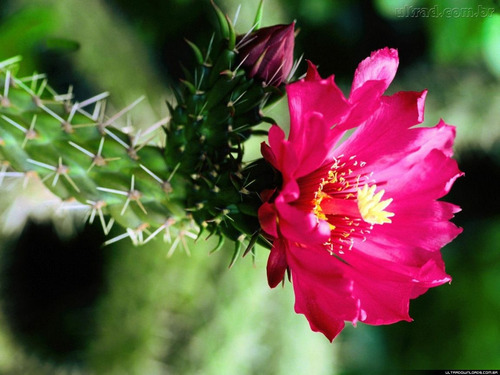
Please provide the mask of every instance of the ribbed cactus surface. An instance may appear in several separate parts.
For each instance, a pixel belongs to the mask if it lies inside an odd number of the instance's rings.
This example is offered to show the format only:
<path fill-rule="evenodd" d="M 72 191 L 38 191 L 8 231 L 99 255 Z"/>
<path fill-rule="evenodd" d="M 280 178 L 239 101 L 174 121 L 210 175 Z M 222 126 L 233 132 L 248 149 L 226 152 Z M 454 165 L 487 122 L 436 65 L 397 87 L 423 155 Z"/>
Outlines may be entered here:
<path fill-rule="evenodd" d="M 116 120 L 127 112 L 128 107 L 110 117 L 105 115 L 106 92 L 82 102 L 72 102 L 70 95 L 58 95 L 50 88 L 45 77 L 37 74 L 20 79 L 15 75 L 17 59 L 13 59 L 2 64 L 0 74 L 0 84 L 3 88 L 0 111 L 0 153 L 2 157 L 2 178 L 21 176 L 28 180 L 37 174 L 51 191 L 64 200 L 76 200 L 90 207 L 91 216 L 109 216 L 129 230 L 139 233 L 148 228 L 153 229 L 177 221 L 185 220 L 181 202 L 184 196 L 183 181 L 170 172 L 166 164 L 163 149 L 143 142 L 147 136 L 125 134 L 114 126 Z"/>
<path fill-rule="evenodd" d="M 39 176 L 48 188 L 63 200 L 75 200 L 88 207 L 90 220 L 100 219 L 106 233 L 115 221 L 126 229 L 123 235 L 109 241 L 130 237 L 134 243 L 144 243 L 162 233 L 169 234 L 172 227 L 182 236 L 192 228 L 208 235 L 215 234 L 220 236 L 219 246 L 226 237 L 236 242 L 234 260 L 245 242 L 248 251 L 259 238 L 257 211 L 260 201 L 258 193 L 269 182 L 269 176 L 256 182 L 255 176 L 267 173 L 260 162 L 246 167 L 243 162 L 244 143 L 252 134 L 254 126 L 264 120 L 261 110 L 263 106 L 281 96 L 283 91 L 247 75 L 241 67 L 244 57 L 238 55 L 237 39 L 231 22 L 216 9 L 221 29 L 203 51 L 190 42 L 196 61 L 194 68 L 188 72 L 175 91 L 176 103 L 169 103 L 170 119 L 161 120 L 142 133 L 129 134 L 118 128 L 117 123 L 139 100 L 111 116 L 106 111 L 107 92 L 80 102 L 74 102 L 71 93 L 59 94 L 52 90 L 46 76 L 38 74 L 22 78 L 15 76 L 21 59 L 15 58 L 0 63 L 0 181 L 12 177 L 28 179 Z M 156 132 L 166 132 L 166 140 L 163 145 L 151 144 Z M 238 39 L 240 43 L 245 42 L 245 37 Z"/>

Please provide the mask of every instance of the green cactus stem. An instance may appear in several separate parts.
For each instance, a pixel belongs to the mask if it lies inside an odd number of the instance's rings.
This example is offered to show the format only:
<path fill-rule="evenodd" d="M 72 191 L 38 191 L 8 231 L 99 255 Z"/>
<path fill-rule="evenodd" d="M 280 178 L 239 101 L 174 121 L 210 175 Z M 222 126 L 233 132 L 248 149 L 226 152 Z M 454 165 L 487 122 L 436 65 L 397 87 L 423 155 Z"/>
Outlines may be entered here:
<path fill-rule="evenodd" d="M 115 127 L 116 121 L 134 106 L 136 102 L 111 117 L 105 116 L 104 109 L 108 94 L 104 93 L 81 102 L 72 102 L 70 95 L 58 95 L 48 86 L 46 77 L 39 74 L 19 79 L 15 74 L 19 59 L 11 59 L 0 64 L 0 86 L 3 90 L 0 99 L 0 157 L 1 163 L 0 182 L 7 178 L 23 178 L 27 181 L 38 176 L 52 192 L 64 201 L 77 201 L 88 208 L 90 221 L 98 217 L 102 224 L 104 231 L 108 233 L 113 221 L 121 224 L 135 243 L 147 242 L 149 235 L 176 222 L 179 228 L 190 225 L 184 211 L 185 181 L 167 168 L 163 148 L 150 145 L 144 140 L 164 124 L 166 120 L 160 121 L 142 134 L 126 134 Z"/>
<path fill-rule="evenodd" d="M 215 34 L 205 52 L 190 41 L 196 64 L 175 90 L 176 104 L 168 103 L 172 117 L 160 121 L 141 134 L 128 134 L 117 127 L 118 120 L 139 103 L 140 99 L 110 117 L 105 112 L 107 93 L 100 94 L 81 102 L 73 102 L 71 93 L 60 95 L 52 90 L 45 76 L 38 74 L 22 78 L 16 76 L 19 59 L 11 59 L 0 64 L 0 135 L 0 179 L 22 176 L 25 180 L 38 176 L 53 193 L 65 201 L 77 201 L 88 208 L 90 222 L 98 217 L 106 234 L 115 221 L 126 229 L 123 235 L 110 239 L 107 244 L 128 237 L 136 244 L 146 243 L 162 232 L 168 233 L 172 227 L 182 236 L 194 228 L 196 233 L 221 236 L 217 249 L 221 247 L 225 237 L 235 242 L 235 249 L 231 266 L 241 253 L 247 254 L 257 242 L 266 244 L 260 233 L 257 210 L 261 203 L 258 193 L 273 181 L 272 171 L 259 162 L 247 166 L 243 161 L 244 143 L 253 134 L 255 125 L 267 120 L 262 115 L 263 107 L 283 96 L 283 89 L 249 77 L 241 66 L 236 35 L 230 20 L 215 7 L 221 30 Z M 165 145 L 151 145 L 150 139 L 162 128 L 166 134 Z M 238 38 L 240 44 L 246 39 Z"/>

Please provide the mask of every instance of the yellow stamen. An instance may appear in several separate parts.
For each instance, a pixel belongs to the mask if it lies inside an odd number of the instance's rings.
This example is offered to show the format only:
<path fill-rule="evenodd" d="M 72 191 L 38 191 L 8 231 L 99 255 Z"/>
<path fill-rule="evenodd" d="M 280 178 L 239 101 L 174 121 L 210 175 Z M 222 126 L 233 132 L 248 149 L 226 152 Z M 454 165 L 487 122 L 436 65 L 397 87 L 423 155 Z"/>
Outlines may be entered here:
<path fill-rule="evenodd" d="M 385 210 L 393 200 L 393 198 L 382 201 L 380 201 L 385 191 L 383 189 L 374 195 L 376 188 L 376 184 L 369 187 L 366 183 L 362 189 L 358 189 L 357 191 L 358 209 L 364 221 L 371 224 L 377 224 L 392 223 L 390 217 L 394 216 L 394 213 L 386 211 Z"/>

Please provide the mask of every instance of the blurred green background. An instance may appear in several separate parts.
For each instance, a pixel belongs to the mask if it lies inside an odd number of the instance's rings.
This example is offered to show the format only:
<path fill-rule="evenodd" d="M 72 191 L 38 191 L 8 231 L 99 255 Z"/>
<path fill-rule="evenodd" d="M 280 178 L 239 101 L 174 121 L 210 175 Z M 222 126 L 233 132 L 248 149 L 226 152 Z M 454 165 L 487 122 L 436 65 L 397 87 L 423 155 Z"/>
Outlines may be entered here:
<path fill-rule="evenodd" d="M 429 1 L 266 0 L 263 25 L 297 21 L 296 58 L 301 55 L 317 64 L 323 77 L 335 73 L 337 82 L 347 91 L 357 64 L 373 50 L 387 46 L 399 49 L 401 67 L 389 91 L 428 89 L 425 125 L 432 126 L 441 118 L 457 127 L 456 155 L 466 176 L 458 181 L 446 199 L 463 207 L 454 221 L 465 229 L 462 235 L 442 251 L 449 271 L 454 282 L 431 291 L 411 303 L 410 313 L 415 322 L 378 327 L 349 325 L 332 345 L 320 334 L 311 332 L 305 317 L 294 314 L 292 286 L 269 290 L 265 274 L 267 250 L 260 249 L 252 261 L 251 255 L 227 270 L 231 249 L 208 255 L 215 239 L 188 244 L 190 257 L 180 247 L 171 258 L 165 257 L 170 246 L 159 241 L 150 246 L 134 247 L 127 239 L 102 249 L 101 227 L 87 226 L 72 233 L 66 229 L 74 225 L 56 215 L 51 222 L 41 218 L 40 209 L 29 203 L 40 187 L 31 187 L 19 195 L 13 189 L 1 191 L 0 212 L 3 219 L 0 235 L 0 374 L 357 374 L 418 369 L 500 369 L 500 201 L 500 18 L 498 1 L 451 0 Z M 112 108 L 122 108 L 143 94 L 148 98 L 132 114 L 135 126 L 148 126 L 167 115 L 165 100 L 170 99 L 170 87 L 182 75 L 180 63 L 192 59 L 184 38 L 206 46 L 215 25 L 210 2 L 197 0 L 64 0 L 3 0 L 0 9 L 0 60 L 22 54 L 22 73 L 47 72 L 52 86 L 63 94 L 71 84 L 77 101 L 110 90 Z M 218 5 L 233 18 L 239 12 L 236 29 L 242 33 L 250 28 L 259 1 L 219 0 Z M 24 224 L 22 214 L 13 216 L 11 203 L 17 197 L 15 208 L 32 207 L 35 219 Z M 269 110 L 269 115 L 286 125 L 286 102 Z M 248 146 L 249 157 L 259 157 L 258 140 Z M 306 70 L 303 62 L 299 74 Z"/>

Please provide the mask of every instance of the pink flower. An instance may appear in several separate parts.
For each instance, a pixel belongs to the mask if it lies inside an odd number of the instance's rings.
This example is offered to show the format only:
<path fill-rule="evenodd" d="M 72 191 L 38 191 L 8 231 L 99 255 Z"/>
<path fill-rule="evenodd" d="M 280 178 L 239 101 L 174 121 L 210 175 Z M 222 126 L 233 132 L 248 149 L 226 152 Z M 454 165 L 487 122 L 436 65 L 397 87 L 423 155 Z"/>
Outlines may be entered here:
<path fill-rule="evenodd" d="M 296 299 L 294 311 L 305 315 L 314 331 L 321 332 L 332 341 L 349 320 L 354 324 L 359 321 L 373 325 L 390 324 L 401 320 L 412 321 L 408 313 L 410 300 L 452 279 L 445 272 L 440 249 L 462 231 L 448 220 L 459 210 L 457 206 L 437 200 L 448 192 L 456 178 L 462 175 L 452 157 L 455 128 L 441 121 L 433 128 L 413 126 L 422 122 L 426 92 L 399 92 L 390 96 L 382 95 L 394 77 L 398 66 L 397 50 L 385 48 L 373 53 L 359 65 L 355 73 L 349 99 L 345 98 L 332 77 L 323 80 L 310 62 L 306 78 L 287 87 L 291 123 L 288 139 L 280 127 L 273 125 L 269 133 L 269 145 L 262 143 L 262 154 L 282 175 L 282 186 L 275 191 L 263 193 L 264 204 L 259 209 L 260 225 L 274 243 L 267 264 L 268 282 L 272 288 L 282 281 L 286 271 L 290 271 Z M 350 128 L 354 132 L 342 142 L 343 137 Z"/>

